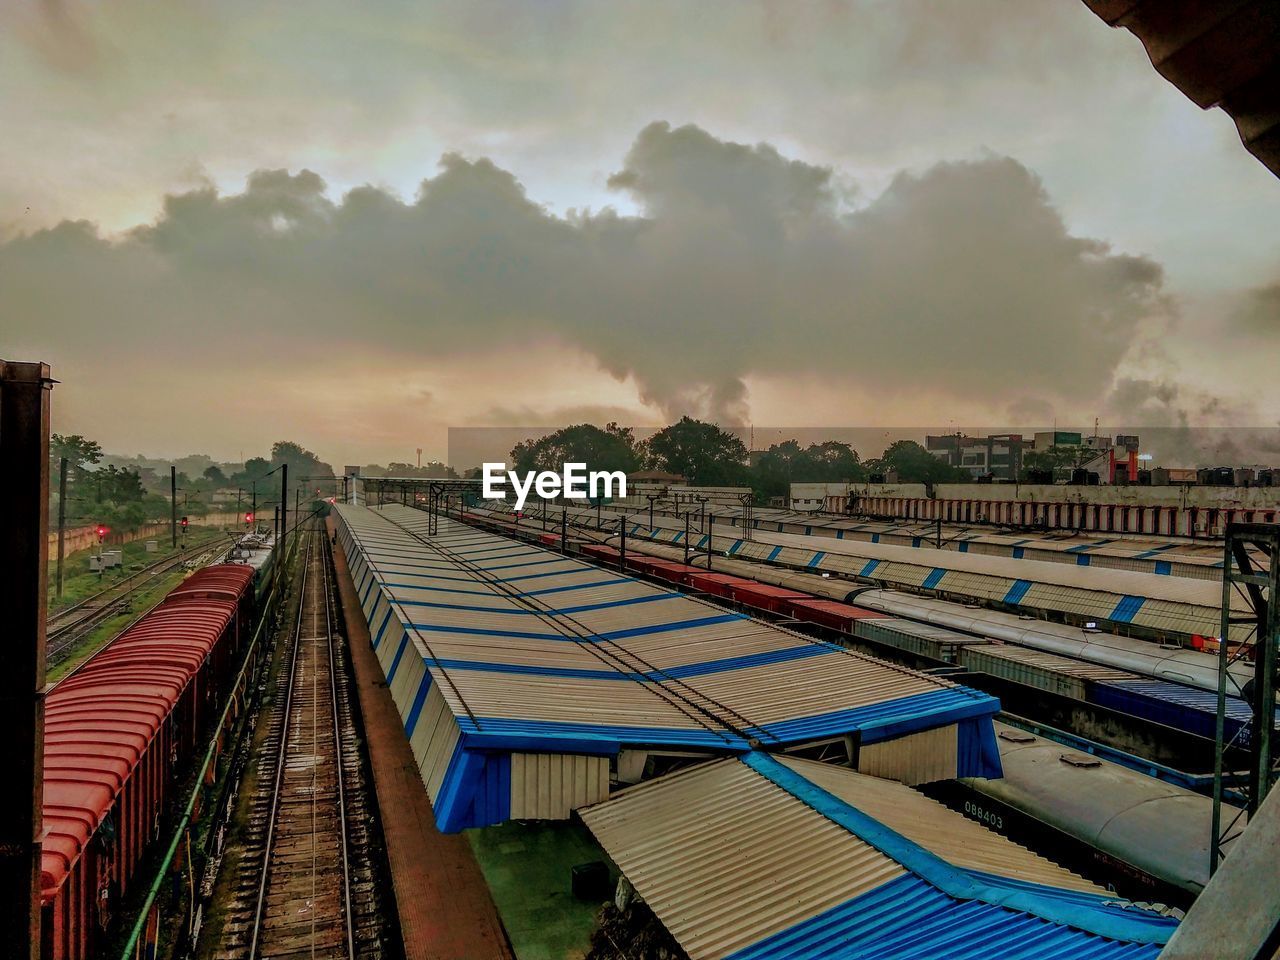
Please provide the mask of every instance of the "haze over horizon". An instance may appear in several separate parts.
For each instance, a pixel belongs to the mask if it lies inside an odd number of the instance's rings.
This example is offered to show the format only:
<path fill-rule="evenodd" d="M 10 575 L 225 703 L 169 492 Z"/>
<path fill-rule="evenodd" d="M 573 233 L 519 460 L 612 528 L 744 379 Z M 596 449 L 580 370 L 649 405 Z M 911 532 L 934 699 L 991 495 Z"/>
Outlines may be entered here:
<path fill-rule="evenodd" d="M 284 8 L 123 0 L 108 7 L 67 0 L 0 9 L 0 83 L 22 94 L 0 100 L 0 121 L 13 132 L 0 173 L 0 354 L 54 365 L 54 430 L 93 436 L 111 453 L 236 458 L 290 438 L 335 464 L 445 457 L 447 427 L 586 421 L 660 424 L 686 413 L 730 423 L 899 426 L 914 423 L 1277 425 L 1280 403 L 1273 367 L 1280 340 L 1280 184 L 1243 148 L 1227 115 L 1199 110 L 1153 70 L 1140 44 L 1127 31 L 1109 30 L 1081 3 L 929 2 L 775 5 L 441 3 L 426 9 L 317 3 L 305 19 Z"/>

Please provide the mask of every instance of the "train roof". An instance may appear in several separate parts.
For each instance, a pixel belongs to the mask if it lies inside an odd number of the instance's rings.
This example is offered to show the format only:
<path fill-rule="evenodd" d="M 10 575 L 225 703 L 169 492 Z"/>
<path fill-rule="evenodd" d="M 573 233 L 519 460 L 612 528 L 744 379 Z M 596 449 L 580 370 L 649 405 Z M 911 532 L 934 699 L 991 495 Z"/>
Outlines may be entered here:
<path fill-rule="evenodd" d="M 45 700 L 44 786 L 41 895 L 47 901 L 56 894 L 148 747 L 234 614 L 238 596 L 207 597 L 189 594 L 171 603 L 169 597 L 50 690 Z M 240 582 L 242 594 L 249 581 L 233 566 L 230 573 L 220 565 L 186 579 L 176 590 L 181 591 L 195 581 L 198 590 L 204 585 Z"/>
<path fill-rule="evenodd" d="M 1212 811 L 1212 799 L 1176 785 L 999 722 L 996 726 L 1004 774 L 1002 778 L 975 782 L 981 791 L 1166 881 L 1196 892 L 1207 883 Z"/>

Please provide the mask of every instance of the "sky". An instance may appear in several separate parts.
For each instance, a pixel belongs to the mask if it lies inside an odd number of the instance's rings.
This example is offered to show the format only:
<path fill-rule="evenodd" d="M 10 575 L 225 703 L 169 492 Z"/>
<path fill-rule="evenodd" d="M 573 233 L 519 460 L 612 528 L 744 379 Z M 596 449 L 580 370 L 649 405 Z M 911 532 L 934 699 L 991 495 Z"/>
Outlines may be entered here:
<path fill-rule="evenodd" d="M 864 0 L 808 2 L 327 2 L 291 3 L 233 0 L 13 0 L 0 11 L 0 351 L 6 358 L 47 360 L 55 371 L 54 430 L 91 436 L 113 453 L 241 459 L 289 438 L 340 464 L 445 456 L 448 428 L 606 421 L 655 426 L 687 413 L 727 424 L 860 425 L 1252 425 L 1274 428 L 1279 420 L 1280 182 L 1242 148 L 1229 116 L 1199 109 L 1154 72 L 1139 42 L 1072 0 Z"/>

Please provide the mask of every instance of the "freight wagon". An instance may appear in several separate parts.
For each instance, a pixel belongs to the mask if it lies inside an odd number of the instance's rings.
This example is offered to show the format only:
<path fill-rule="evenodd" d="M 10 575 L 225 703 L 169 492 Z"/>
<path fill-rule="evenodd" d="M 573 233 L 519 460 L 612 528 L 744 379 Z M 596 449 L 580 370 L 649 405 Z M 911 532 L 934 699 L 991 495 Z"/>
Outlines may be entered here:
<path fill-rule="evenodd" d="M 247 643 L 252 625 L 252 568 L 225 563 L 199 570 L 167 595 L 161 603 L 51 690 L 45 700 L 44 831 L 40 880 L 43 960 L 84 960 L 98 956 L 123 898 L 133 890 L 138 866 L 160 830 L 162 820 L 210 722 L 218 715 L 233 680 L 236 656 Z"/>

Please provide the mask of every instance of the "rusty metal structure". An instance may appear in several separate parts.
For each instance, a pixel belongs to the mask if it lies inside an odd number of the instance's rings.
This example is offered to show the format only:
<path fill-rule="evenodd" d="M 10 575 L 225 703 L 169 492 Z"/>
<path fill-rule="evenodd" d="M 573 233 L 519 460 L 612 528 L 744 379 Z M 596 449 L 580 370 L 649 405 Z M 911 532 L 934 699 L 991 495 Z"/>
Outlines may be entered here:
<path fill-rule="evenodd" d="M 1243 832 L 1245 817 L 1253 818 L 1280 774 L 1274 742 L 1277 689 L 1278 644 L 1280 640 L 1280 612 L 1275 604 L 1280 583 L 1280 524 L 1230 524 L 1224 543 L 1222 637 L 1241 626 L 1248 630 L 1248 641 L 1234 645 L 1223 640 L 1219 645 L 1219 705 L 1216 728 L 1213 820 L 1209 872 L 1215 873 L 1227 851 L 1225 847 Z M 1229 668 L 1252 653 L 1254 676 L 1243 692 L 1252 712 L 1250 721 L 1229 738 L 1225 720 Z M 1231 772 L 1226 769 L 1226 755 L 1239 748 L 1246 751 L 1250 762 L 1242 788 L 1245 808 L 1226 808 L 1224 799 Z"/>
<path fill-rule="evenodd" d="M 1280 177 L 1280 4 L 1266 0 L 1084 0 L 1087 6 L 1110 26 L 1127 28 L 1142 42 L 1155 69 L 1202 109 L 1219 107 L 1233 118 L 1245 147 L 1275 174 Z"/>
<path fill-rule="evenodd" d="M 37 958 L 40 952 L 40 876 L 43 791 L 42 786 L 47 562 L 50 396 L 53 383 L 48 364 L 0 361 L 0 495 L 9 512 L 0 537 L 0 600 L 6 615 L 4 642 L 0 649 L 0 730 L 0 768 L 6 772 L 6 788 L 0 792 L 0 940 L 7 956 Z"/>

